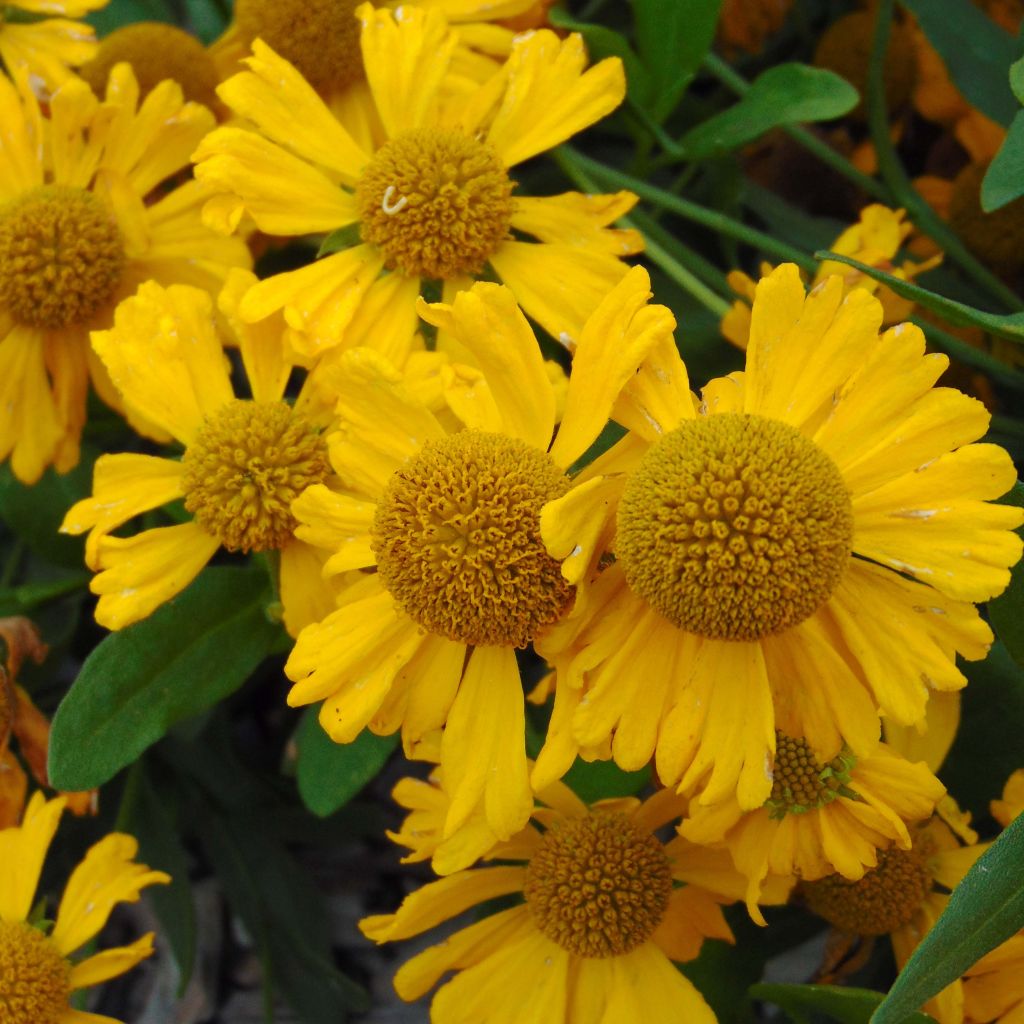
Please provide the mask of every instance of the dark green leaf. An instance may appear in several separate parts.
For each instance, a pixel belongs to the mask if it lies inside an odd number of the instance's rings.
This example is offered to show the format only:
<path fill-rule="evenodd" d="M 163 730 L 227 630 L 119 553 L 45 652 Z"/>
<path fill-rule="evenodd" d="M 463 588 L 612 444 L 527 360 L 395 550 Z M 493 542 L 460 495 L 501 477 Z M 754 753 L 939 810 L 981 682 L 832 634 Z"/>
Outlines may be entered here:
<path fill-rule="evenodd" d="M 806 1020 L 808 1012 L 822 1013 L 841 1024 L 867 1024 L 872 1014 L 883 1000 L 883 994 L 865 989 L 827 985 L 761 984 L 751 987 L 751 995 L 755 998 L 774 1003 L 792 1015 L 794 1020 L 801 1021 Z M 934 1024 L 933 1017 L 919 1012 L 909 1012 L 899 1019 L 902 1024 Z"/>
<path fill-rule="evenodd" d="M 1024 194 L 1024 111 L 1018 111 L 1012 122 L 1008 133 L 995 157 L 989 166 L 982 183 L 980 195 L 982 209 L 987 212 L 992 212 L 1006 205 Z"/>
<path fill-rule="evenodd" d="M 225 29 L 226 23 L 222 6 L 212 0 L 185 0 L 190 26 L 196 35 L 206 44 L 213 42 Z"/>
<path fill-rule="evenodd" d="M 651 101 L 652 83 L 647 70 L 624 36 L 605 26 L 577 21 L 561 8 L 556 7 L 550 11 L 550 21 L 556 27 L 580 33 L 586 42 L 591 60 L 595 62 L 612 56 L 619 57 L 623 62 L 626 76 L 628 96 L 635 102 L 645 106 Z"/>
<path fill-rule="evenodd" d="M 168 801 L 166 793 L 158 792 L 148 774 L 143 762 L 137 762 L 132 769 L 122 802 L 122 809 L 117 828 L 132 835 L 139 841 L 140 859 L 153 868 L 167 872 L 172 880 L 169 885 L 151 887 L 145 894 L 160 923 L 163 935 L 168 941 L 179 970 L 179 996 L 184 992 L 192 973 L 195 957 L 196 925 L 194 905 L 187 856 L 181 841 L 181 833 L 176 820 L 176 807 Z"/>
<path fill-rule="evenodd" d="M 84 562 L 84 538 L 59 534 L 58 529 L 68 509 L 77 501 L 91 493 L 92 465 L 98 453 L 93 449 L 83 446 L 81 462 L 67 474 L 57 474 L 50 468 L 35 485 L 26 486 L 15 478 L 8 463 L 0 467 L 0 519 L 40 557 L 55 564 L 80 569 Z"/>
<path fill-rule="evenodd" d="M 97 34 L 101 37 L 124 25 L 140 21 L 153 21 L 174 22 L 175 20 L 170 4 L 164 0 L 112 0 L 104 9 L 91 12 L 85 19 L 96 27 Z"/>
<path fill-rule="evenodd" d="M 858 269 L 867 276 L 886 284 L 897 294 L 937 313 L 952 326 L 977 327 L 1003 338 L 1019 343 L 1024 343 L 1024 313 L 1004 315 L 991 314 L 945 297 L 846 256 L 823 250 L 815 253 L 815 259 L 836 261 Z"/>
<path fill-rule="evenodd" d="M 797 63 L 787 63 L 770 68 L 755 79 L 750 88 L 736 104 L 693 128 L 679 141 L 688 158 L 703 159 L 727 153 L 761 136 L 774 127 L 835 118 L 853 109 L 859 100 L 857 90 L 834 72 Z"/>
<path fill-rule="evenodd" d="M 1010 85 L 1013 92 L 1019 102 L 1024 105 L 1024 57 L 1011 65 L 1010 72 Z"/>
<path fill-rule="evenodd" d="M 361 230 L 359 224 L 351 224 L 333 231 L 325 237 L 317 252 L 317 258 L 354 247 L 361 243 Z"/>
<path fill-rule="evenodd" d="M 989 620 L 994 630 L 1018 665 L 1024 666 L 1024 559 L 1011 568 L 1011 581 L 1006 591 L 988 603 Z M 1018 482 L 1010 493 L 1002 498 L 1002 503 L 1024 508 L 1024 484 Z M 1018 534 L 1024 536 L 1024 526 L 1018 530 Z"/>
<path fill-rule="evenodd" d="M 650 768 L 644 768 L 637 771 L 627 772 L 618 767 L 613 761 L 601 761 L 587 762 L 578 758 L 564 778 L 564 782 L 571 787 L 582 800 L 589 803 L 606 798 L 635 795 L 650 782 Z"/>
<path fill-rule="evenodd" d="M 91 652 L 54 718 L 50 746 L 49 773 L 54 786 L 67 790 L 83 790 L 102 785 L 164 735 L 171 726 L 206 709 L 237 689 L 264 657 L 275 640 L 279 629 L 263 613 L 268 599 L 263 575 L 250 569 L 212 568 L 205 570 L 182 594 L 153 613 L 148 619 L 108 636 Z"/>
<path fill-rule="evenodd" d="M 346 804 L 380 771 L 398 742 L 397 734 L 384 737 L 378 736 L 366 729 L 350 744 L 338 744 L 331 740 L 319 723 L 316 708 L 306 711 L 298 731 L 297 781 L 300 794 L 307 808 L 319 817 L 328 817 Z"/>
<path fill-rule="evenodd" d="M 1020 55 L 1016 41 L 969 0 L 901 0 L 902 5 L 913 13 L 920 27 L 941 58 L 953 82 L 972 106 L 1004 126 L 1008 126 L 1019 108 L 1008 83 L 1008 72 L 1011 65 Z"/>
<path fill-rule="evenodd" d="M 946 909 L 904 966 L 887 996 L 871 1018 L 872 1024 L 896 1024 L 954 981 L 983 956 L 1024 927 L 1024 818 L 1024 814 L 1008 826 L 994 843 L 975 863 L 950 896 Z"/>
<path fill-rule="evenodd" d="M 650 114 L 660 123 L 674 110 L 694 77 L 713 41 L 722 0 L 675 0 L 667 4 L 662 0 L 632 0 L 636 43 L 640 58 L 650 77 L 653 90 L 650 100 Z"/>
<path fill-rule="evenodd" d="M 279 841 L 262 815 L 231 815 L 199 803 L 199 835 L 231 903 L 255 941 L 262 956 L 267 1006 L 271 1006 L 274 989 L 282 993 L 304 1024 L 340 1024 L 348 1018 L 348 1012 L 368 1009 L 366 993 L 334 965 L 323 896 L 307 881 L 307 874 Z"/>

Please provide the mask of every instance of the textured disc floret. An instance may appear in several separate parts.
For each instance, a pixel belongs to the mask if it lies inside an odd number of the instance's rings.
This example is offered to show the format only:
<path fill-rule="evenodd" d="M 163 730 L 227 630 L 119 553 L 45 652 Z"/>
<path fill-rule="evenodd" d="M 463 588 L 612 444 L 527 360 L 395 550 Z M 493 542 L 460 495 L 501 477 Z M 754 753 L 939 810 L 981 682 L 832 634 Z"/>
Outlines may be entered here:
<path fill-rule="evenodd" d="M 186 508 L 206 531 L 218 538 L 227 550 L 247 552 L 281 548 L 292 538 L 296 524 L 289 507 L 305 488 L 321 481 L 330 473 L 326 447 L 318 430 L 285 402 L 258 402 L 236 399 L 208 418 L 185 453 L 183 481 Z"/>
<path fill-rule="evenodd" d="M 591 958 L 602 958 L 626 954 L 649 939 L 664 917 L 672 889 L 671 865 L 659 840 L 638 828 L 622 813 L 597 813 L 581 819 L 556 821 L 529 862 L 524 890 L 526 901 L 539 929 L 550 939 L 574 955 Z"/>
<path fill-rule="evenodd" d="M 857 794 L 849 788 L 851 777 L 850 773 L 856 762 L 852 754 L 842 751 L 826 763 L 820 763 L 805 739 L 791 737 L 777 730 L 771 795 L 765 805 L 773 819 L 781 819 L 788 813 L 800 814 L 820 808 L 841 796 L 858 799 Z"/>
<path fill-rule="evenodd" d="M 829 597 L 850 559 L 853 528 L 851 498 L 836 464 L 808 438 L 788 424 L 754 415 L 730 413 L 699 418 L 685 423 L 653 445 L 627 483 L 618 511 L 616 552 L 631 588 L 676 626 L 712 639 L 752 641 L 794 626 L 812 614 Z"/>
<path fill-rule="evenodd" d="M 363 0 L 236 0 L 234 12 L 235 22 L 243 39 L 249 42 L 259 38 L 294 66 L 313 87 L 321 91 L 343 88 L 365 77 L 360 46 L 360 24 L 354 12 Z"/>
<path fill-rule="evenodd" d="M 70 965 L 42 932 L 21 921 L 0 921 L 0 1024 L 57 1024 L 69 1011 L 70 983 Z"/>
<path fill-rule="evenodd" d="M 48 331 L 84 324 L 112 297 L 125 267 L 124 241 L 112 214 L 103 202 L 85 189 L 52 185 L 34 188 L 0 207 L 0 304 L 19 323 Z"/>
<path fill-rule="evenodd" d="M 404 612 L 429 632 L 469 645 L 523 647 L 562 613 L 573 594 L 556 561 L 547 554 L 540 537 L 539 518 L 542 505 L 568 491 L 569 480 L 545 453 L 517 439 L 493 433 L 466 431 L 427 444 L 392 476 L 378 504 L 371 538 L 381 580 Z"/>
<path fill-rule="evenodd" d="M 851 881 L 835 873 L 821 880 L 802 884 L 802 890 L 805 902 L 811 910 L 842 931 L 855 935 L 870 936 L 887 934 L 909 923 L 932 889 L 932 878 L 921 851 L 891 849 L 879 851 L 877 867 L 867 872 L 860 880 Z"/>
<path fill-rule="evenodd" d="M 380 248 L 388 268 L 428 279 L 446 279 L 467 274 L 476 275 L 508 233 L 513 209 L 512 192 L 514 185 L 493 146 L 459 131 L 420 128 L 400 134 L 380 148 L 360 178 L 357 189 L 363 240 Z"/>

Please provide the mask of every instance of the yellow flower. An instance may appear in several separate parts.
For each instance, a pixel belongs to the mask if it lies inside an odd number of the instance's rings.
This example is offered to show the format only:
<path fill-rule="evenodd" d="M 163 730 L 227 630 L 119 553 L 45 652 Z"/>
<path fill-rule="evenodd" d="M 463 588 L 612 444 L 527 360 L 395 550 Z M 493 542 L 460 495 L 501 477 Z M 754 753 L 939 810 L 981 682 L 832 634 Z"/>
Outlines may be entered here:
<path fill-rule="evenodd" d="M 208 135 L 195 154 L 197 177 L 213 195 L 203 212 L 209 224 L 231 232 L 246 214 L 267 233 L 295 236 L 350 228 L 362 241 L 297 270 L 272 277 L 255 286 L 242 302 L 241 316 L 256 319 L 283 308 L 296 349 L 311 357 L 334 345 L 375 347 L 379 333 L 412 339 L 417 329 L 415 302 L 425 282 L 441 281 L 445 302 L 489 269 L 512 289 L 525 312 L 566 343 L 576 340 L 586 318 L 627 270 L 622 257 L 641 248 L 637 234 L 606 227 L 633 205 L 632 195 L 594 196 L 572 193 L 546 198 L 515 197 L 509 168 L 567 139 L 614 109 L 624 96 L 624 77 L 619 59 L 609 59 L 587 70 L 580 36 L 562 40 L 546 29 L 520 37 L 501 71 L 454 106 L 441 107 L 440 95 L 456 40 L 439 13 L 405 5 L 395 14 L 363 5 L 362 48 L 369 85 L 386 137 L 369 149 L 355 139 L 293 67 L 258 41 L 249 68 L 219 87 L 225 103 L 257 128 L 224 127 Z M 364 304 L 379 310 L 378 316 L 360 323 L 352 319 Z M 534 235 L 539 243 L 512 239 L 510 230 Z"/>
<path fill-rule="evenodd" d="M 333 374 L 342 428 L 329 439 L 331 461 L 345 493 L 311 486 L 293 506 L 300 538 L 328 550 L 327 573 L 367 570 L 350 576 L 334 613 L 301 633 L 284 671 L 295 684 L 287 698 L 292 706 L 324 701 L 319 721 L 335 742 L 349 743 L 367 726 L 384 735 L 401 728 L 406 750 L 447 722 L 440 760 L 454 791 L 445 834 L 453 834 L 482 803 L 491 829 L 503 840 L 523 826 L 532 806 L 525 751 L 523 691 L 515 653 L 555 622 L 572 600 L 572 590 L 540 541 L 538 519 L 542 503 L 571 487 L 566 471 L 597 437 L 620 390 L 652 346 L 669 337 L 675 321 L 664 307 L 648 306 L 649 278 L 637 267 L 606 298 L 582 330 L 566 395 L 564 417 L 555 436 L 558 395 L 533 333 L 507 287 L 482 282 L 456 296 L 453 304 L 420 305 L 421 315 L 475 357 L 475 366 L 454 363 L 442 369 L 447 415 L 436 415 L 385 359 L 368 348 L 346 352 Z"/>
<path fill-rule="evenodd" d="M 911 325 L 897 325 L 880 336 L 881 304 L 862 288 L 845 295 L 843 279 L 831 276 L 807 296 L 795 266 L 783 265 L 757 285 L 745 372 L 712 380 L 698 402 L 690 394 L 686 371 L 671 340 L 659 347 L 624 391 L 614 415 L 629 431 L 585 480 L 543 509 L 540 528 L 546 545 L 577 589 L 576 607 L 536 645 L 559 672 L 552 723 L 533 778 L 536 787 L 564 773 L 578 749 L 607 742 L 621 767 L 637 769 L 654 757 L 661 780 L 700 792 L 706 806 L 735 797 L 743 810 L 759 808 L 771 793 L 777 705 L 799 709 L 805 725 L 798 733 L 825 764 L 845 745 L 857 756 L 873 751 L 879 732 L 878 712 L 903 725 L 923 720 L 929 691 L 958 690 L 965 681 L 952 656 L 985 657 L 992 635 L 972 605 L 1003 590 L 1023 545 L 1012 531 L 1024 517 L 1019 509 L 988 503 L 1011 488 L 1016 475 L 1008 454 L 993 444 L 970 444 L 985 433 L 990 417 L 981 403 L 951 389 L 932 387 L 949 362 L 944 355 L 925 354 L 923 333 Z M 601 572 L 609 549 L 617 560 Z"/>
<path fill-rule="evenodd" d="M 832 251 L 885 271 L 903 280 L 909 280 L 935 267 L 943 257 L 938 254 L 922 262 L 904 261 L 900 268 L 892 263 L 914 228 L 905 219 L 905 210 L 899 209 L 894 211 L 880 204 L 872 204 L 861 210 L 858 223 L 844 230 L 828 247 Z M 856 287 L 863 288 L 876 295 L 883 305 L 883 325 L 891 325 L 908 318 L 914 310 L 914 303 L 898 296 L 889 288 L 853 268 L 835 261 L 823 261 L 819 267 L 811 286 L 818 286 L 829 275 L 841 276 L 847 293 Z M 746 349 L 749 338 L 751 313 L 750 308 L 754 298 L 756 283 L 742 271 L 731 271 L 728 276 L 728 284 L 740 297 L 723 317 L 721 326 L 723 335 L 739 348 Z M 762 263 L 761 276 L 768 276 L 772 267 Z"/>
<path fill-rule="evenodd" d="M 938 813 L 927 822 L 912 829 L 910 849 L 891 848 L 879 853 L 879 865 L 854 882 L 836 874 L 817 881 L 801 884 L 797 891 L 802 902 L 843 934 L 872 940 L 886 934 L 890 936 L 898 968 L 902 967 L 945 909 L 949 895 L 989 844 L 977 844 L 977 836 L 971 832 L 962 842 Z M 941 1024 L 962 1024 L 964 1017 L 964 983 L 958 979 L 922 1007 Z"/>
<path fill-rule="evenodd" d="M 737 870 L 748 879 L 747 904 L 752 917 L 764 924 L 756 906 L 761 887 L 769 875 L 795 875 L 809 882 L 836 873 L 854 881 L 878 864 L 878 851 L 891 845 L 908 850 L 912 842 L 906 823 L 929 817 L 946 790 L 924 764 L 906 761 L 883 744 L 873 753 L 861 758 L 843 750 L 825 764 L 820 761 L 804 739 L 777 731 L 771 793 L 761 809 L 743 812 L 735 798 L 709 808 L 695 803 L 678 830 L 685 839 L 702 844 L 722 844 L 729 850 Z"/>
<path fill-rule="evenodd" d="M 236 398 L 222 344 L 214 325 L 213 303 L 207 292 L 184 285 L 166 288 L 149 281 L 117 308 L 113 329 L 92 333 L 93 345 L 130 413 L 180 442 L 186 448 L 181 460 L 127 453 L 101 456 L 95 464 L 93 495 L 70 508 L 60 530 L 77 535 L 91 530 L 86 546 L 86 563 L 97 572 L 90 587 L 99 596 L 96 621 L 114 631 L 141 619 L 186 587 L 221 546 L 230 551 L 280 551 L 281 594 L 286 625 L 295 632 L 334 606 L 320 579 L 320 558 L 295 537 L 290 503 L 309 485 L 324 480 L 330 473 L 319 415 L 309 414 L 302 394 L 293 408 L 282 399 L 293 365 L 284 357 L 279 316 L 251 326 L 237 320 L 237 299 L 256 279 L 246 271 L 233 271 L 220 297 L 220 311 L 235 329 L 253 398 Z M 149 529 L 127 539 L 110 534 L 137 515 L 181 498 L 192 518 L 178 525 Z"/>
<path fill-rule="evenodd" d="M 30 921 L 41 869 L 65 804 L 63 797 L 48 802 L 37 792 L 28 804 L 22 826 L 0 831 L 0 946 L 0 1008 L 4 1024 L 116 1024 L 113 1018 L 83 1012 L 70 1007 L 71 993 L 102 983 L 128 971 L 154 951 L 152 932 L 128 946 L 104 950 L 75 962 L 72 955 L 98 934 L 119 902 L 135 902 L 144 887 L 170 882 L 170 876 L 135 862 L 137 842 L 130 836 L 114 832 L 95 844 L 70 876 L 51 931 Z"/>
<path fill-rule="evenodd" d="M 0 60 L 14 76 L 25 73 L 37 93 L 48 93 L 75 77 L 70 68 L 86 63 L 97 52 L 93 28 L 83 21 L 73 20 L 106 6 L 109 0 L 8 0 L 0 14 Z M 65 16 L 59 18 L 39 17 L 54 14 Z"/>
<path fill-rule="evenodd" d="M 976 962 L 967 972 L 963 982 L 964 1002 L 964 1019 L 972 1024 L 1020 1024 L 1024 1019 L 1024 933 L 1019 933 Z"/>
<path fill-rule="evenodd" d="M 13 471 L 23 482 L 34 483 L 50 463 L 65 472 L 77 463 L 90 375 L 100 396 L 117 407 L 116 393 L 89 350 L 88 331 L 110 325 L 116 303 L 148 278 L 216 290 L 230 265 L 248 265 L 249 254 L 241 241 L 221 238 L 202 225 L 199 215 L 202 197 L 195 181 L 170 189 L 163 184 L 188 165 L 188 154 L 215 122 L 206 108 L 183 102 L 180 87 L 165 81 L 139 105 L 138 88 L 130 68 L 123 64 L 112 73 L 105 101 L 99 101 L 80 79 L 66 83 L 53 97 L 46 118 L 23 80 L 19 87 L 0 77 L 0 118 L 5 132 L 0 157 L 0 460 L 10 456 Z"/>
<path fill-rule="evenodd" d="M 449 971 L 457 972 L 434 996 L 429 1017 L 436 1024 L 479 1024 L 486 1021 L 542 1021 L 553 1024 L 603 1020 L 712 1022 L 716 1019 L 698 991 L 671 963 L 695 959 L 705 938 L 734 941 L 720 906 L 738 899 L 743 884 L 722 855 L 676 838 L 664 846 L 654 833 L 680 812 L 680 799 L 664 789 L 643 803 L 633 798 L 602 801 L 588 807 L 562 783 L 549 787 L 529 824 L 506 842 L 495 845 L 486 855 L 502 865 L 461 871 L 427 885 L 406 898 L 396 914 L 369 917 L 359 924 L 365 935 L 379 943 L 413 937 L 485 901 L 517 895 L 523 902 L 483 918 L 407 961 L 394 976 L 395 989 L 406 1002 L 422 997 Z M 789 884 L 776 886 L 768 900 L 784 902 Z"/>

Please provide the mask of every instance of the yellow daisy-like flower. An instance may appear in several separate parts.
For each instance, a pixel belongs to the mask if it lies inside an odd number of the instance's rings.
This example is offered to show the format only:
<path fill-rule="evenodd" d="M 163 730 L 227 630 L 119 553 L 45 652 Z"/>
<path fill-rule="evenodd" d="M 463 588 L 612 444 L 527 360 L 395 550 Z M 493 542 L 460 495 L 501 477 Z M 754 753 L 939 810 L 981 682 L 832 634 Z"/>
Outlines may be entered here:
<path fill-rule="evenodd" d="M 578 593 L 574 613 L 543 637 L 537 648 L 559 671 L 554 716 L 534 774 L 535 787 L 562 775 L 579 749 L 607 742 L 621 767 L 639 769 L 654 755 L 659 776 L 713 804 L 735 797 L 743 810 L 761 807 L 771 794 L 777 702 L 804 709 L 802 737 L 823 764 L 845 745 L 858 756 L 875 750 L 880 713 L 904 725 L 923 720 L 930 690 L 956 690 L 966 683 L 952 655 L 984 658 L 992 634 L 973 606 L 1004 589 L 1023 545 L 1012 531 L 1024 518 L 1021 510 L 988 502 L 1007 493 L 1017 477 L 1008 454 L 993 444 L 971 444 L 986 432 L 989 416 L 981 403 L 953 390 L 933 387 L 949 360 L 925 353 L 922 331 L 902 324 L 879 335 L 882 305 L 862 288 L 845 295 L 843 279 L 831 276 L 807 296 L 794 265 L 783 265 L 758 284 L 745 370 L 708 383 L 699 404 L 691 395 L 684 365 L 670 340 L 654 354 L 623 392 L 614 416 L 630 430 L 608 454 L 602 471 L 544 507 L 541 535 Z M 616 562 L 599 572 L 609 550 Z"/>
<path fill-rule="evenodd" d="M 902 209 L 892 210 L 880 204 L 872 204 L 861 210 L 858 222 L 843 231 L 829 246 L 830 250 L 890 273 L 903 280 L 910 280 L 941 263 L 942 255 L 938 254 L 922 262 L 904 260 L 902 266 L 896 267 L 893 261 L 913 230 Z M 890 325 L 909 318 L 914 309 L 914 303 L 897 295 L 889 288 L 853 268 L 835 261 L 823 261 L 819 267 L 811 286 L 818 286 L 827 276 L 836 275 L 842 277 L 847 293 L 854 288 L 862 288 L 876 295 L 883 305 L 883 324 Z M 721 327 L 723 335 L 739 348 L 746 349 L 749 339 L 752 306 L 756 288 L 756 282 L 740 270 L 728 274 L 728 284 L 739 297 L 722 319 Z M 771 273 L 771 265 L 762 264 L 762 277 Z"/>
<path fill-rule="evenodd" d="M 83 21 L 73 20 L 106 6 L 109 0 L 8 0 L 0 12 L 0 60 L 11 74 L 26 73 L 34 91 L 41 94 L 51 92 L 75 76 L 70 69 L 88 62 L 97 51 L 93 28 Z M 56 19 L 45 15 L 63 15 Z"/>
<path fill-rule="evenodd" d="M 71 874 L 51 931 L 29 921 L 41 870 L 65 804 L 64 797 L 47 802 L 39 792 L 30 800 L 21 826 L 0 830 L 0 987 L 0 1018 L 6 1024 L 118 1024 L 113 1018 L 72 1009 L 70 1002 L 72 993 L 104 982 L 128 971 L 153 952 L 153 933 L 147 934 L 129 946 L 108 949 L 74 962 L 73 955 L 101 931 L 117 903 L 137 901 L 142 888 L 171 881 L 168 875 L 135 862 L 137 843 L 132 837 L 114 832 L 95 844 Z"/>
<path fill-rule="evenodd" d="M 335 345 L 376 347 L 378 334 L 412 337 L 417 329 L 415 301 L 426 282 L 441 282 L 445 302 L 489 270 L 511 287 L 523 309 L 556 337 L 576 341 L 587 317 L 628 269 L 621 258 L 641 248 L 637 233 L 607 228 L 635 202 L 633 195 L 593 196 L 571 193 L 547 198 L 517 197 L 509 171 L 519 163 L 562 142 L 619 106 L 625 91 L 620 60 L 611 57 L 588 70 L 580 36 L 562 40 L 546 29 L 519 37 L 509 61 L 481 87 L 455 105 L 442 106 L 440 97 L 457 39 L 438 12 L 405 6 L 395 13 L 363 5 L 361 42 L 369 86 L 387 138 L 366 150 L 291 65 L 258 40 L 245 71 L 218 88 L 223 101 L 257 128 L 224 127 L 208 135 L 196 152 L 196 177 L 214 194 L 203 212 L 209 225 L 233 231 L 246 213 L 266 233 L 293 236 L 351 228 L 362 241 L 305 267 L 261 281 L 242 301 L 241 316 L 256 319 L 283 308 L 297 350 L 311 357 Z M 370 324 L 352 322 L 364 304 L 380 311 Z M 511 237 L 512 230 L 535 236 L 537 243 Z"/>
<path fill-rule="evenodd" d="M 155 88 L 140 105 L 138 85 L 128 65 L 121 65 L 111 74 L 105 100 L 99 101 L 81 80 L 70 81 L 54 93 L 47 118 L 24 81 L 18 86 L 0 77 L 0 120 L 5 130 L 0 156 L 0 460 L 10 456 L 13 472 L 25 483 L 35 482 L 50 463 L 63 472 L 77 464 L 90 375 L 100 396 L 117 407 L 116 395 L 89 347 L 89 330 L 109 326 L 116 304 L 143 281 L 184 282 L 210 290 L 218 288 L 229 266 L 248 266 L 250 255 L 242 242 L 213 234 L 200 220 L 201 193 L 195 181 L 170 189 L 165 183 L 188 166 L 188 155 L 215 121 L 206 108 L 183 101 L 180 87 L 168 81 Z"/>
<path fill-rule="evenodd" d="M 589 807 L 561 783 L 550 786 L 526 827 L 486 855 L 503 865 L 461 871 L 427 885 L 406 898 L 396 914 L 369 917 L 359 924 L 365 935 L 379 943 L 413 937 L 487 900 L 518 895 L 523 902 L 481 919 L 407 961 L 394 976 L 395 991 L 407 1002 L 423 997 L 448 970 L 458 972 L 434 995 L 429 1017 L 436 1024 L 479 1024 L 483 1022 L 593 1024 L 600 1021 L 681 1021 L 712 1024 L 716 1018 L 694 986 L 672 963 L 695 959 L 705 938 L 734 941 L 720 905 L 737 900 L 743 884 L 722 854 L 675 839 L 664 845 L 654 833 L 680 812 L 680 798 L 664 790 L 643 803 L 634 798 L 601 801 Z M 785 901 L 787 884 L 775 887 L 774 902 Z"/>
<path fill-rule="evenodd" d="M 441 764 L 454 789 L 446 831 L 453 834 L 482 803 L 491 829 L 503 840 L 523 826 L 533 806 L 525 753 L 523 691 L 515 653 L 551 626 L 572 602 L 572 589 L 540 542 L 539 519 L 541 505 L 571 488 L 567 470 L 599 435 L 618 392 L 653 346 L 670 336 L 674 321 L 665 307 L 649 306 L 649 277 L 636 267 L 600 306 L 582 330 L 565 399 L 565 413 L 555 437 L 559 388 L 552 382 L 535 337 L 508 288 L 483 282 L 456 296 L 454 303 L 419 307 L 425 320 L 449 333 L 476 365 L 448 365 L 443 377 L 447 416 L 436 415 L 389 363 L 369 348 L 346 352 L 333 374 L 342 429 L 329 439 L 331 461 L 345 492 L 311 486 L 293 506 L 300 538 L 331 552 L 324 570 L 334 574 L 373 569 L 350 577 L 334 613 L 301 633 L 284 670 L 294 684 L 287 700 L 294 706 L 323 701 L 319 722 L 336 742 L 351 742 L 366 725 L 383 735 L 401 727 L 406 750 L 447 722 L 441 749 Z"/>
<path fill-rule="evenodd" d="M 112 329 L 92 333 L 94 347 L 129 410 L 180 442 L 186 448 L 180 460 L 137 454 L 102 455 L 95 464 L 93 495 L 70 508 L 60 530 L 73 535 L 91 531 L 86 544 L 86 563 L 97 572 L 90 589 L 99 596 L 96 621 L 114 631 L 142 619 L 187 586 L 221 547 L 231 551 L 280 552 L 280 586 L 286 624 L 294 631 L 333 608 L 332 594 L 320 584 L 320 559 L 295 536 L 291 502 L 307 487 L 331 475 L 319 414 L 309 414 L 301 394 L 294 407 L 282 399 L 293 365 L 284 357 L 280 317 L 253 326 L 237 320 L 237 301 L 256 278 L 238 269 L 229 278 L 220 298 L 220 310 L 235 329 L 253 398 L 236 398 L 230 378 L 230 367 L 214 324 L 213 301 L 205 291 L 182 285 L 166 289 L 151 281 L 118 307 Z M 177 525 L 146 530 L 128 539 L 110 535 L 133 517 L 181 498 L 191 519 Z"/>
<path fill-rule="evenodd" d="M 823 764 L 804 739 L 777 731 L 771 794 L 760 809 L 744 812 L 734 798 L 709 808 L 695 803 L 678 830 L 685 839 L 702 844 L 722 844 L 729 850 L 737 870 L 748 879 L 747 904 L 752 917 L 764 924 L 757 907 L 760 890 L 769 874 L 815 880 L 834 873 L 856 880 L 878 864 L 878 851 L 893 845 L 906 850 L 912 845 L 907 823 L 929 817 L 946 790 L 924 764 L 906 761 L 882 743 L 874 754 L 859 758 L 845 750 Z"/>
<path fill-rule="evenodd" d="M 898 967 L 902 967 L 945 909 L 949 895 L 989 844 L 977 844 L 977 836 L 969 832 L 962 842 L 943 818 L 936 814 L 929 822 L 912 829 L 912 844 L 909 849 L 893 848 L 880 852 L 878 865 L 855 882 L 835 874 L 817 881 L 802 883 L 798 890 L 802 902 L 843 934 L 871 939 L 889 934 Z M 922 1008 L 942 1024 L 962 1024 L 964 1017 L 964 983 L 957 979 Z"/>

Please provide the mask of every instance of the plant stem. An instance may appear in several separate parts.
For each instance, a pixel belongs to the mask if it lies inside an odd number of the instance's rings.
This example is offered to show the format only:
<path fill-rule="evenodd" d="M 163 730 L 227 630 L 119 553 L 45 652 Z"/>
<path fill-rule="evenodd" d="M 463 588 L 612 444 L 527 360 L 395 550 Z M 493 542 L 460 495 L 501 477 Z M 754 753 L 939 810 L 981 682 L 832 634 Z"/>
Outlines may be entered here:
<path fill-rule="evenodd" d="M 915 190 L 900 161 L 890 139 L 885 96 L 884 63 L 893 16 L 894 0 L 879 0 L 877 10 L 868 77 L 866 101 L 870 134 L 876 153 L 880 174 L 891 190 L 899 205 L 905 208 L 911 220 L 937 243 L 952 261 L 989 294 L 1011 311 L 1024 310 L 1024 302 L 971 254 L 959 238 L 939 217 Z"/>
<path fill-rule="evenodd" d="M 555 152 L 559 164 L 571 176 L 576 172 L 581 172 L 595 179 L 598 186 L 623 188 L 631 191 L 655 205 L 722 234 L 727 235 L 780 259 L 792 262 L 812 273 L 817 270 L 817 263 L 807 254 L 769 235 L 719 212 L 684 199 L 639 179 L 627 175 L 582 154 L 567 146 L 561 146 Z"/>
<path fill-rule="evenodd" d="M 783 125 L 782 130 L 792 139 L 838 173 L 870 195 L 886 204 L 892 203 L 893 196 L 884 184 L 859 170 L 844 157 L 812 132 L 798 125 Z M 704 67 L 737 95 L 742 96 L 749 90 L 750 84 L 723 60 L 713 53 L 709 53 L 704 60 Z"/>

